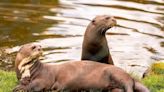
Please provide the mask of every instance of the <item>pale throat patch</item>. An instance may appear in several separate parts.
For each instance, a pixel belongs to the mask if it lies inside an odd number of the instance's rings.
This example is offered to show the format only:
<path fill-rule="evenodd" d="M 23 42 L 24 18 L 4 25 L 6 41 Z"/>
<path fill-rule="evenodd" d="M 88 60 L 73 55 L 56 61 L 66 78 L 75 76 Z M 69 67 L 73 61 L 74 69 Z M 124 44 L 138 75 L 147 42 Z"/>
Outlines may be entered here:
<path fill-rule="evenodd" d="M 36 62 L 36 59 L 41 55 L 37 53 L 34 53 L 32 55 L 26 58 L 25 58 L 20 63 L 18 67 L 19 70 L 22 75 L 21 78 L 30 77 L 31 75 L 30 75 L 30 69 L 34 63 Z M 30 61 L 31 63 L 29 63 Z M 27 64 L 28 62 L 29 64 Z M 25 65 L 26 63 L 27 65 Z M 36 59 L 35 58 L 36 58 Z M 33 59 L 34 59 L 34 60 Z"/>

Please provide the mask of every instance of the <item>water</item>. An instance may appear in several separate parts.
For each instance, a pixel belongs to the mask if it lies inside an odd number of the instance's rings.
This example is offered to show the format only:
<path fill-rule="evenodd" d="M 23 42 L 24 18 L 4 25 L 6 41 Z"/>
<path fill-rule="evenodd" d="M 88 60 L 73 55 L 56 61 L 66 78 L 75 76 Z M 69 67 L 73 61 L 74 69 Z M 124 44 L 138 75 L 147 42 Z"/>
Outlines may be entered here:
<path fill-rule="evenodd" d="M 9 0 L 0 0 L 0 58 L 1 62 L 0 67 L 7 69 L 11 68 L 14 61 L 14 59 L 9 57 L 14 57 L 16 53 L 20 46 L 27 43 L 34 42 L 42 45 L 44 49 L 44 58 L 43 62 L 53 62 L 69 60 L 80 60 L 81 54 L 81 49 L 83 37 L 86 27 L 92 18 L 93 19 L 96 15 L 103 15 L 101 14 L 111 15 L 115 16 L 117 20 L 117 26 L 107 31 L 107 36 L 108 42 L 112 56 L 116 65 L 124 69 L 129 72 L 139 74 L 141 77 L 143 73 L 152 62 L 164 60 L 164 0 L 93 0 L 49 0 L 47 3 L 47 0 L 21 0 L 21 2 L 17 0 L 13 0 L 9 2 Z"/>

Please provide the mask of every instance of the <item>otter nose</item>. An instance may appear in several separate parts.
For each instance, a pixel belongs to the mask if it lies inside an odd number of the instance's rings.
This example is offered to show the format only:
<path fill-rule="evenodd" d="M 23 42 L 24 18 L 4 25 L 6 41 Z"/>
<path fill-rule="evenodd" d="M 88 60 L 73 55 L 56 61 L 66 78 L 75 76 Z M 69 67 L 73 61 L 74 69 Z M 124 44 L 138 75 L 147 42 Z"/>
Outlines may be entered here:
<path fill-rule="evenodd" d="M 111 19 L 109 20 L 116 21 L 114 17 L 112 16 L 106 16 L 105 19 L 107 20 Z"/>
<path fill-rule="evenodd" d="M 115 26 L 117 23 L 116 18 L 115 20 L 114 16 L 106 16 L 104 17 L 106 21 L 108 21 L 110 26 Z"/>
<path fill-rule="evenodd" d="M 116 23 L 116 19 L 113 17 L 111 20 Z"/>
<path fill-rule="evenodd" d="M 38 51 L 41 51 L 41 48 L 38 48 Z"/>
<path fill-rule="evenodd" d="M 110 16 L 106 16 L 105 19 L 107 20 L 111 18 Z"/>
<path fill-rule="evenodd" d="M 115 23 L 116 23 L 116 19 L 114 17 L 110 17 L 110 20 L 114 22 Z"/>
<path fill-rule="evenodd" d="M 40 51 L 42 50 L 42 49 L 40 45 L 38 47 L 39 52 Z"/>

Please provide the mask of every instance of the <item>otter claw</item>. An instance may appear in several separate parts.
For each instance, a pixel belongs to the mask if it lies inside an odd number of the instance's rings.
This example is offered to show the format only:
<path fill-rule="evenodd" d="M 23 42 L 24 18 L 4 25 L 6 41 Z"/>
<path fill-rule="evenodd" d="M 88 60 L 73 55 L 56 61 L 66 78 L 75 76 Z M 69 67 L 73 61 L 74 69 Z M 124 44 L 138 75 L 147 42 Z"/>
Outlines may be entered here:
<path fill-rule="evenodd" d="M 23 90 L 17 90 L 14 92 L 26 92 Z"/>
<path fill-rule="evenodd" d="M 23 88 L 25 87 L 19 86 L 15 88 L 14 87 L 13 92 L 28 92 Z"/>

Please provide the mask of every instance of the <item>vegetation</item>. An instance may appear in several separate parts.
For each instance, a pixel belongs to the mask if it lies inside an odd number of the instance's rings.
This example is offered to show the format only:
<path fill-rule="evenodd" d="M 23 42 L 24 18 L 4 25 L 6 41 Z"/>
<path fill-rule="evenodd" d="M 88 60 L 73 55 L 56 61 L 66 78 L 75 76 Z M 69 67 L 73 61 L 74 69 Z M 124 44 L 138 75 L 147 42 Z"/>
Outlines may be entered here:
<path fill-rule="evenodd" d="M 164 80 L 164 63 L 156 63 L 152 65 L 150 72 L 150 74 L 141 81 L 152 91 L 150 92 L 164 92 L 164 84 L 163 86 Z"/>
<path fill-rule="evenodd" d="M 149 75 L 143 79 L 142 78 L 142 82 L 152 91 L 150 92 L 164 92 L 164 84 L 163 86 L 164 80 L 164 63 L 156 63 L 152 65 L 151 70 Z M 0 70 L 0 92 L 11 92 L 14 87 L 16 86 L 17 82 L 17 81 L 16 77 L 15 72 L 11 72 Z"/>
<path fill-rule="evenodd" d="M 1 70 L 0 71 L 0 92 L 12 92 L 12 89 L 16 86 L 17 82 L 17 81 L 16 77 L 15 72 L 8 72 Z"/>

